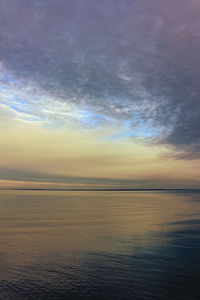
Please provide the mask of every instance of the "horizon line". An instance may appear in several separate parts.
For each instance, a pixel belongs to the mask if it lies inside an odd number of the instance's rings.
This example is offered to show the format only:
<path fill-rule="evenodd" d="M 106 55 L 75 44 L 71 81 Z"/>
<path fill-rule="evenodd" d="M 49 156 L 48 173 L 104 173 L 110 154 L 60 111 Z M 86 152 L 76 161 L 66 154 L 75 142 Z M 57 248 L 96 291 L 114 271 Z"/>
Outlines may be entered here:
<path fill-rule="evenodd" d="M 0 190 L 9 190 L 13 191 L 17 190 L 26 191 L 188 191 L 200 191 L 200 188 L 105 188 L 87 189 L 76 189 L 72 188 L 72 189 L 46 188 L 0 188 Z"/>

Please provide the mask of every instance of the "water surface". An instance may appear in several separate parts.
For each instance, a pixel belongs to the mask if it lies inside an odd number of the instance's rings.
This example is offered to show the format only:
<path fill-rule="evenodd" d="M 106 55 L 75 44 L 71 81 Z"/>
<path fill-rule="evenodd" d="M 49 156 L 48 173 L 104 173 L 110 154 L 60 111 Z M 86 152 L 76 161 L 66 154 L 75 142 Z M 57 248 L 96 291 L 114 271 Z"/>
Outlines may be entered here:
<path fill-rule="evenodd" d="M 45 299 L 95 299 L 130 299 L 177 300 L 182 299 L 193 300 L 200 299 L 200 193 L 189 191 L 141 191 L 101 192 L 33 191 L 0 191 L 0 299 L 4 300 Z"/>

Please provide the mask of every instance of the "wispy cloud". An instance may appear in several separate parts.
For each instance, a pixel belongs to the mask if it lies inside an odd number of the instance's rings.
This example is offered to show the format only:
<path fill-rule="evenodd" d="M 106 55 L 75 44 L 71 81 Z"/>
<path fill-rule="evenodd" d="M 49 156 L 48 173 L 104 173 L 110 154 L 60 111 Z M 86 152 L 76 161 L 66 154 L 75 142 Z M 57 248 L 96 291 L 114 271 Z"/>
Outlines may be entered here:
<path fill-rule="evenodd" d="M 142 135 L 155 138 L 158 143 L 170 146 L 183 158 L 200 158 L 200 103 L 199 98 L 200 58 L 199 45 L 200 47 L 199 22 L 200 4 L 198 0 L 170 0 L 166 1 L 156 0 L 119 0 L 101 1 L 85 0 L 32 1 L 18 0 L 12 1 L 2 0 L 0 4 L 0 59 L 6 69 L 9 73 L 6 79 L 1 78 L 1 101 L 19 118 L 23 113 L 25 120 L 38 121 L 47 122 L 55 124 L 72 124 L 77 123 L 82 126 L 95 127 L 110 121 L 122 123 L 122 127 L 129 122 L 128 132 L 132 130 L 134 135 L 136 131 L 140 134 L 142 125 Z"/>

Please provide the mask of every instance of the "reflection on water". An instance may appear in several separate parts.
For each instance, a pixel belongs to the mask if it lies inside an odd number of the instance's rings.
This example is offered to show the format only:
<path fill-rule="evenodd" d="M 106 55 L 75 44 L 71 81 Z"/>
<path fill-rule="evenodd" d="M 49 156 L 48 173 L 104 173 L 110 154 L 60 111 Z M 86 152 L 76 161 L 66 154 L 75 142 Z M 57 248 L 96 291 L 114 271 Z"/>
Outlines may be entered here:
<path fill-rule="evenodd" d="M 186 192 L 159 192 L 77 192 L 33 191 L 0 191 L 0 299 L 6 300 L 41 299 L 124 299 L 147 299 L 176 300 L 183 299 L 191 300 L 200 298 L 200 193 Z"/>

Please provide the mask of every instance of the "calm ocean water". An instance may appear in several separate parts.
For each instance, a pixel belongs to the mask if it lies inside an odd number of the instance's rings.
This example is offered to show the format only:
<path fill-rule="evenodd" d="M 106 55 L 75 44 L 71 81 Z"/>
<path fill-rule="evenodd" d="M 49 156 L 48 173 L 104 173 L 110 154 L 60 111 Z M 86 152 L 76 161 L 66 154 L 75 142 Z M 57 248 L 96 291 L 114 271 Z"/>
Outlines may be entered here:
<path fill-rule="evenodd" d="M 7 300 L 74 299 L 78 300 L 97 299 L 127 299 L 136 300 L 145 299 L 176 300 L 183 299 L 192 300 L 200 299 L 200 193 L 183 191 L 107 192 L 26 191 L 0 191 L 0 299 Z"/>

